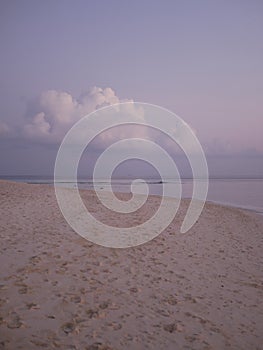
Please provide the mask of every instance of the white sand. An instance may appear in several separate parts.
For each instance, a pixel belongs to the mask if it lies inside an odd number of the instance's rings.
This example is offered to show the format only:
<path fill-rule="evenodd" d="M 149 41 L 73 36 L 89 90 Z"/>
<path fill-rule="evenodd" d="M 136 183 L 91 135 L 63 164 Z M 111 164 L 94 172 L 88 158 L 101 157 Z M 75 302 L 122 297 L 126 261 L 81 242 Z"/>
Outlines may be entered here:
<path fill-rule="evenodd" d="M 246 211 L 207 204 L 198 222 L 187 234 L 178 234 L 187 206 L 185 201 L 172 224 L 157 238 L 141 246 L 125 249 L 106 248 L 92 244 L 79 236 L 70 228 L 59 211 L 52 186 L 42 185 L 28 185 L 0 181 L 0 232 L 1 236 L 0 277 L 0 349 L 101 349 L 159 349 L 262 349 L 263 339 L 263 284 L 262 280 L 263 224 L 262 218 Z M 123 226 L 141 222 L 156 206 L 158 197 L 152 197 L 150 202 L 128 221 L 122 215 L 116 216 L 103 213 L 92 192 L 85 191 L 84 197 L 93 212 L 113 224 Z"/>

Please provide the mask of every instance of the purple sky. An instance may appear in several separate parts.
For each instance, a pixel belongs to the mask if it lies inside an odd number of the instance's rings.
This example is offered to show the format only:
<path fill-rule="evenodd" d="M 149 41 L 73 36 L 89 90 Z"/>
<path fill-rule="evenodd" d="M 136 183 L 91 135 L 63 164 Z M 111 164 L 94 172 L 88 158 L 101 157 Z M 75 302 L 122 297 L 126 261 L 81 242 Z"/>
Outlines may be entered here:
<path fill-rule="evenodd" d="M 156 104 L 168 108 L 187 121 L 196 132 L 207 153 L 218 156 L 235 156 L 241 164 L 247 157 L 256 159 L 252 166 L 257 174 L 258 162 L 262 162 L 263 150 L 262 130 L 263 126 L 263 2 L 254 0 L 241 1 L 189 1 L 114 1 L 26 1 L 1 0 L 0 5 L 0 159 L 1 165 L 0 174 L 33 173 L 47 173 L 52 169 L 55 152 L 54 144 L 58 143 L 73 121 L 100 105 L 117 102 L 125 99 Z M 53 135 L 47 134 L 50 127 Z"/>

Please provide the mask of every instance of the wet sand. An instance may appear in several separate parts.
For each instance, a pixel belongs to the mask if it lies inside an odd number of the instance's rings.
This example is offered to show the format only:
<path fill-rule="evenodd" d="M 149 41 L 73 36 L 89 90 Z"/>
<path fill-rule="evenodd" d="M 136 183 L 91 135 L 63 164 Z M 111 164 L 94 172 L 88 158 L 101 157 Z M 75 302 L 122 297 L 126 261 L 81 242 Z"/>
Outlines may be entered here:
<path fill-rule="evenodd" d="M 77 349 L 92 350 L 129 349 L 133 350 L 156 349 L 262 349 L 263 309 L 262 303 L 263 291 L 262 253 L 263 249 L 263 219 L 250 212 L 207 203 L 204 210 L 196 225 L 186 234 L 178 234 L 188 203 L 184 200 L 175 219 L 163 233 L 153 240 L 141 246 L 125 249 L 104 248 L 82 238 L 69 227 L 59 210 L 52 186 L 19 184 L 0 180 L 0 232 L 1 236 L 0 259 L 0 349 Z M 82 194 L 87 205 L 93 212 L 113 225 L 128 225 L 124 215 L 104 215 L 93 192 L 85 190 Z M 130 218 L 129 223 L 139 224 L 153 211 L 160 199 L 153 196 L 143 209 Z"/>

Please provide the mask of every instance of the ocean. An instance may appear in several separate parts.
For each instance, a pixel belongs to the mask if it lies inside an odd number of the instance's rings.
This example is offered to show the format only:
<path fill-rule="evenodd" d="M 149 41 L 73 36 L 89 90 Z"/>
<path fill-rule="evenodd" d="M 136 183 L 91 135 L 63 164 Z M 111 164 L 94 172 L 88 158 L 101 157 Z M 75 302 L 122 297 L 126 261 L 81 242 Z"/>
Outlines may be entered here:
<path fill-rule="evenodd" d="M 253 211 L 263 215 L 263 178 L 245 178 L 239 179 L 219 178 L 221 179 L 213 178 L 209 180 L 209 189 L 207 199 L 208 201 L 220 204 L 241 208 Z M 126 179 L 113 179 L 111 183 L 102 179 L 95 184 L 102 190 L 110 190 L 111 185 L 115 191 L 120 192 L 130 192 L 131 188 L 130 185 L 132 180 Z M 53 185 L 53 178 L 50 176 L 0 176 L 0 179 L 6 179 L 25 183 Z M 162 184 L 159 179 L 147 179 L 146 181 L 149 187 L 149 194 L 162 195 Z M 192 192 L 192 179 L 181 179 L 182 191 L 182 198 L 191 198 Z M 78 181 L 78 185 L 80 189 L 93 189 L 93 183 L 91 179 L 80 178 Z M 167 186 L 172 186 L 176 181 L 172 179 L 166 179 L 165 182 Z M 135 185 L 135 190 L 140 193 L 140 186 L 142 186 L 142 182 L 137 182 Z M 64 186 L 71 187 L 74 185 L 69 181 L 61 181 Z"/>

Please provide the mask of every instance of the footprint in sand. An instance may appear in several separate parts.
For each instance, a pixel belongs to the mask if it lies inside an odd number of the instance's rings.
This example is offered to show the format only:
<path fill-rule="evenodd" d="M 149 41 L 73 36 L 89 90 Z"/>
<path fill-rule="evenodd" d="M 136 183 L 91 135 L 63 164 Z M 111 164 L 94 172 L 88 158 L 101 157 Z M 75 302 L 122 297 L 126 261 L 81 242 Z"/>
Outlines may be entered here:
<path fill-rule="evenodd" d="M 169 323 L 171 324 L 167 324 L 163 326 L 163 329 L 167 332 L 171 333 L 178 332 L 182 332 L 183 330 L 183 326 L 178 323 Z"/>
<path fill-rule="evenodd" d="M 7 325 L 7 327 L 11 329 L 20 328 L 23 326 L 23 323 L 19 315 L 15 312 L 11 312 L 8 316 L 6 320 L 4 320 Z"/>

